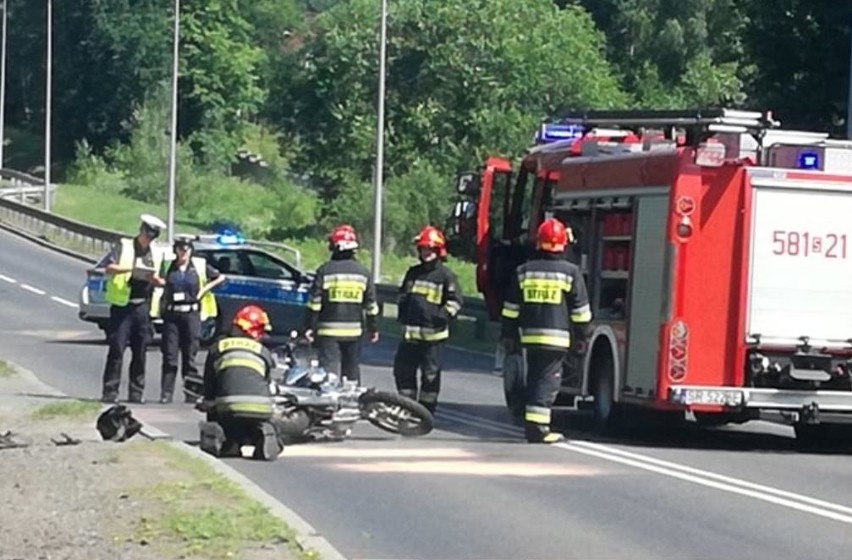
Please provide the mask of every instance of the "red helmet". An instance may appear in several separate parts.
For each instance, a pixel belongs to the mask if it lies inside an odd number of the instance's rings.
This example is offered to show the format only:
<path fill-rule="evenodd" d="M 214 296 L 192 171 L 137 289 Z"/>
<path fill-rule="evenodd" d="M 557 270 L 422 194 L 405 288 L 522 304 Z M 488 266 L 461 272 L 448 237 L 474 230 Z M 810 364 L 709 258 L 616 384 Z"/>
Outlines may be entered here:
<path fill-rule="evenodd" d="M 543 221 L 540 225 L 537 232 L 537 246 L 539 250 L 555 253 L 563 252 L 568 244 L 573 238 L 569 229 L 559 220 L 555 218 L 550 218 Z"/>
<path fill-rule="evenodd" d="M 414 240 L 415 244 L 418 248 L 430 248 L 435 249 L 441 258 L 445 257 L 447 253 L 446 246 L 446 240 L 443 233 L 438 229 L 432 226 L 425 226 L 420 232 Z"/>
<path fill-rule="evenodd" d="M 266 312 L 260 307 L 253 305 L 242 307 L 236 314 L 233 320 L 233 324 L 253 339 L 258 340 L 267 332 L 271 331 L 271 322 Z"/>
<path fill-rule="evenodd" d="M 359 245 L 355 229 L 350 225 L 341 225 L 332 230 L 328 238 L 330 248 L 339 251 L 345 251 L 357 249 Z"/>

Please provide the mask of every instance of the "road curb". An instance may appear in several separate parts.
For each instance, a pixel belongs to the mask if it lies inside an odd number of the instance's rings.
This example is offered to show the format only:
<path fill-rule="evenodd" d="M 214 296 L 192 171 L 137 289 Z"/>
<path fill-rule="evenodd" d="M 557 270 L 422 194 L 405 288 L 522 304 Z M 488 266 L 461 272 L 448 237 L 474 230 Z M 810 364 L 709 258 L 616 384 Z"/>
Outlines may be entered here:
<path fill-rule="evenodd" d="M 266 492 L 258 485 L 229 465 L 186 443 L 175 439 L 170 435 L 151 424 L 145 424 L 140 434 L 151 440 L 165 440 L 168 445 L 206 463 L 215 471 L 239 486 L 247 496 L 268 508 L 270 512 L 289 527 L 295 535 L 296 544 L 304 551 L 313 550 L 317 552 L 322 560 L 349 560 L 336 549 L 311 525 L 295 512 Z M 3 360 L 28 382 L 34 385 L 47 396 L 75 398 L 41 381 L 35 373 L 13 362 Z"/>
<path fill-rule="evenodd" d="M 43 247 L 65 255 L 81 261 L 93 264 L 98 261 L 94 258 L 83 254 L 63 247 L 17 228 L 7 223 L 0 221 L 0 229 L 1 229 L 35 243 Z"/>

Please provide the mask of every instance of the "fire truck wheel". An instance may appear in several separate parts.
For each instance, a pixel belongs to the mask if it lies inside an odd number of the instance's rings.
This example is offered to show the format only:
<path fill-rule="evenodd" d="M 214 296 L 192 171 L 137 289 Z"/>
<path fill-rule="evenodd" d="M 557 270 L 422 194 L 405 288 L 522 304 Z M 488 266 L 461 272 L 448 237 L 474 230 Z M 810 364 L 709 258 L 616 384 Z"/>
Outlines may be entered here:
<path fill-rule="evenodd" d="M 849 449 L 852 445 L 852 426 L 844 424 L 813 424 L 797 423 L 793 425 L 795 434 L 797 447 L 801 449 Z"/>
<path fill-rule="evenodd" d="M 525 364 L 523 354 L 519 353 L 513 353 L 505 356 L 503 366 L 504 395 L 507 407 L 512 415 L 517 418 L 522 418 L 524 414 L 526 385 L 525 378 Z"/>
<path fill-rule="evenodd" d="M 614 402 L 614 393 L 615 373 L 613 359 L 608 350 L 603 350 L 593 357 L 593 365 L 594 379 L 593 383 L 594 409 L 594 429 L 601 433 L 613 433 L 618 427 L 619 413 L 618 404 Z"/>

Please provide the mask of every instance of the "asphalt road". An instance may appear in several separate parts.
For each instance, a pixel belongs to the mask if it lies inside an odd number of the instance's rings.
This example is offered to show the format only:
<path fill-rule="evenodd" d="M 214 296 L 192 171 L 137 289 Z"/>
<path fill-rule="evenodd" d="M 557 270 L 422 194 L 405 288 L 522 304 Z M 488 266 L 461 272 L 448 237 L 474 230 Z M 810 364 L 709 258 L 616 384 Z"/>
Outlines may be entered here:
<path fill-rule="evenodd" d="M 235 459 L 230 463 L 307 520 L 346 556 L 353 559 L 748 558 L 848 558 L 852 540 L 852 458 L 842 454 L 811 454 L 794 451 L 791 428 L 756 422 L 731 430 L 667 429 L 640 439 L 607 442 L 581 431 L 568 429 L 569 442 L 555 446 L 528 446 L 502 408 L 501 380 L 487 372 L 490 362 L 469 354 L 449 352 L 437 429 L 427 437 L 408 441 L 363 425 L 348 442 L 287 447 L 281 460 L 271 464 Z M 35 371 L 42 380 L 77 398 L 98 398 L 105 350 L 99 330 L 77 319 L 76 303 L 86 264 L 46 250 L 0 230 L 0 356 Z M 186 405 L 136 407 L 136 415 L 181 438 L 196 440 L 198 416 Z M 365 382 L 383 388 L 393 388 L 388 365 L 395 346 L 390 340 L 365 350 Z M 159 350 L 149 351 L 148 399 L 158 398 Z M 568 416 L 567 429 L 577 420 Z"/>

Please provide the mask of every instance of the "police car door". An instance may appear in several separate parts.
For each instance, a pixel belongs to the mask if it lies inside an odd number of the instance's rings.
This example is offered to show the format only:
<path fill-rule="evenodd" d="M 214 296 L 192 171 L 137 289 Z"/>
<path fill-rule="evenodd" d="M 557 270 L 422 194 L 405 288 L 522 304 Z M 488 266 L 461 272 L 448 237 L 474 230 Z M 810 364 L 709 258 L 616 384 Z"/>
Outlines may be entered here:
<path fill-rule="evenodd" d="M 227 274 L 229 280 L 215 292 L 222 309 L 221 315 L 229 324 L 236 311 L 244 305 L 255 304 L 264 308 L 269 315 L 273 325 L 273 332 L 281 334 L 286 333 L 293 329 L 302 329 L 309 285 L 302 273 L 281 259 L 262 251 L 253 249 L 244 249 L 229 253 L 233 270 Z"/>

